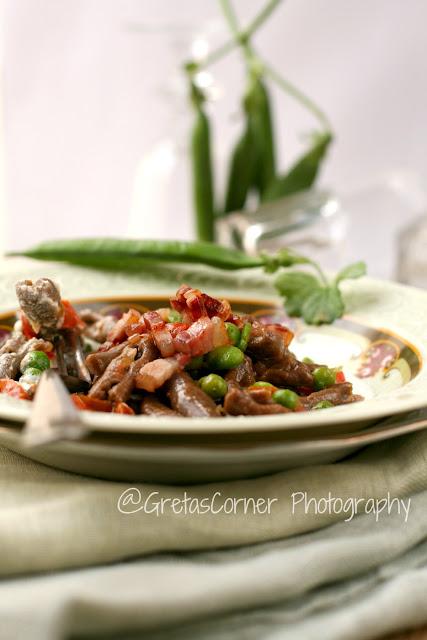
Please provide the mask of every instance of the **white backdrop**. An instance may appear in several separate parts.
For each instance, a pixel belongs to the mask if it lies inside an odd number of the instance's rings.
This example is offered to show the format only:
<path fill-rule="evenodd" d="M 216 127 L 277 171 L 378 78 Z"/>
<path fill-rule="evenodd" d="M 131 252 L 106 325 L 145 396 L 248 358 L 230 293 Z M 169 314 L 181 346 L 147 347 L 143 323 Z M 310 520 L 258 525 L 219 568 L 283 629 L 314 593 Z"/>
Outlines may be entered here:
<path fill-rule="evenodd" d="M 72 235 L 132 233 L 188 237 L 190 221 L 185 189 L 165 189 L 166 204 L 156 210 L 156 201 L 135 193 L 135 179 L 143 160 L 164 137 L 175 131 L 174 105 L 164 90 L 183 57 L 190 32 L 210 27 L 217 45 L 227 34 L 215 0 L 4 0 L 2 85 L 5 174 L 5 248 L 21 247 L 46 237 Z M 427 66 L 426 43 L 427 1 L 420 0 L 285 0 L 255 41 L 260 51 L 287 77 L 319 102 L 329 116 L 338 137 L 321 181 L 344 193 L 376 183 L 383 176 L 403 169 L 427 179 Z M 238 130 L 236 95 L 242 87 L 243 70 L 236 54 L 212 68 L 223 97 L 214 105 L 217 163 L 223 158 Z M 280 153 L 283 163 L 292 159 L 300 148 L 300 134 L 313 128 L 316 122 L 295 103 L 274 90 L 275 108 L 280 117 Z M 262 5 L 262 0 L 234 0 L 242 22 L 249 20 Z M 161 25 L 174 26 L 175 37 L 155 30 Z"/>

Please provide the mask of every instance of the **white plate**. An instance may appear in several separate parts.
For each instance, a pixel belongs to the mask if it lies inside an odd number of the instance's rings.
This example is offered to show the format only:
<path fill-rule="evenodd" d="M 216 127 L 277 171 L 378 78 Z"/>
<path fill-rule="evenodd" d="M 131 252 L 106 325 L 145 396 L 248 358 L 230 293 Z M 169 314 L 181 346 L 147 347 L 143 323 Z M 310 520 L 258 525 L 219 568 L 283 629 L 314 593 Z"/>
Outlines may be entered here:
<path fill-rule="evenodd" d="M 254 445 L 192 446 L 166 442 L 163 446 L 143 439 L 139 443 L 125 435 L 116 437 L 113 443 L 107 439 L 97 436 L 88 441 L 76 442 L 58 442 L 47 446 L 30 449 L 25 448 L 17 427 L 0 427 L 0 444 L 36 461 L 71 472 L 112 480 L 135 482 L 175 483 L 181 484 L 219 481 L 258 476 L 307 465 L 332 463 L 345 457 L 366 445 L 417 431 L 427 426 L 427 420 L 422 416 L 409 416 L 406 421 L 388 420 L 364 431 L 349 435 L 302 441 L 263 442 Z"/>
<path fill-rule="evenodd" d="M 84 413 L 85 422 L 95 431 L 118 433 L 178 433 L 189 434 L 252 433 L 284 431 L 294 438 L 297 433 L 306 434 L 315 430 L 318 437 L 333 432 L 352 431 L 352 424 L 369 423 L 382 417 L 422 407 L 427 401 L 427 372 L 424 366 L 427 352 L 427 292 L 391 283 L 365 279 L 350 284 L 347 297 L 348 304 L 355 312 L 331 326 L 319 327 L 307 327 L 299 321 L 290 320 L 296 335 L 291 347 L 299 357 L 306 355 L 331 366 L 342 365 L 347 378 L 354 383 L 355 391 L 365 396 L 365 401 L 320 411 L 280 415 L 199 419 L 181 418 L 169 419 L 101 413 Z M 274 321 L 290 322 L 284 317 L 279 301 L 273 297 L 256 300 L 233 296 L 228 291 L 224 293 L 230 298 L 234 307 L 246 311 L 250 310 L 261 316 L 274 314 Z M 146 296 L 115 296 L 85 299 L 81 306 L 138 305 L 155 307 L 164 304 L 165 296 L 157 296 L 147 292 Z M 3 394 L 0 398 L 0 419 L 22 422 L 27 419 L 31 407 L 30 403 L 13 399 Z M 11 312 L 0 317 L 0 324 L 11 323 Z"/>

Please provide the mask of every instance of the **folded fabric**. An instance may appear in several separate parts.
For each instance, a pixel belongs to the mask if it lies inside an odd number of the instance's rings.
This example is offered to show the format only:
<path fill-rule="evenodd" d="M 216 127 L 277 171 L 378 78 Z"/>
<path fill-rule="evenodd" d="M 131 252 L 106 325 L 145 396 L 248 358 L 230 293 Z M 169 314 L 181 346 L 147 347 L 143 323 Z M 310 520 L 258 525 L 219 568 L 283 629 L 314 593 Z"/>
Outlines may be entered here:
<path fill-rule="evenodd" d="M 425 594 L 427 589 L 427 490 L 412 497 L 410 514 L 405 524 L 396 510 L 377 520 L 375 514 L 361 515 L 348 522 L 341 522 L 318 531 L 278 541 L 244 548 L 200 553 L 161 555 L 109 566 L 26 578 L 14 578 L 0 582 L 0 637 L 4 640 L 18 640 L 30 637 L 34 640 L 50 640 L 106 634 L 122 639 L 138 631 L 137 637 L 164 640 L 194 637 L 209 640 L 276 638 L 309 640 L 321 637 L 332 639 L 367 639 L 426 622 Z"/>
<path fill-rule="evenodd" d="M 373 445 L 344 462 L 294 469 L 267 477 L 186 487 L 137 485 L 131 493 L 141 499 L 139 503 L 125 505 L 120 496 L 128 494 L 129 485 L 84 477 L 56 470 L 30 461 L 5 449 L 0 448 L 0 491 L 2 498 L 0 509 L 0 576 L 99 564 L 162 551 L 207 549 L 244 545 L 286 537 L 320 528 L 349 517 L 349 512 L 335 508 L 323 508 L 329 495 L 344 502 L 359 499 L 365 507 L 368 499 L 399 498 L 427 488 L 427 431 Z M 256 512 L 241 505 L 232 514 L 219 510 L 228 498 L 233 500 L 244 499 L 271 501 L 270 513 Z M 216 495 L 216 512 L 192 513 L 172 509 L 171 499 L 182 500 L 212 501 Z M 169 501 L 161 514 L 158 506 L 161 499 Z M 322 510 L 315 511 L 313 501 L 322 502 Z M 312 499 L 310 508 L 305 504 Z"/>

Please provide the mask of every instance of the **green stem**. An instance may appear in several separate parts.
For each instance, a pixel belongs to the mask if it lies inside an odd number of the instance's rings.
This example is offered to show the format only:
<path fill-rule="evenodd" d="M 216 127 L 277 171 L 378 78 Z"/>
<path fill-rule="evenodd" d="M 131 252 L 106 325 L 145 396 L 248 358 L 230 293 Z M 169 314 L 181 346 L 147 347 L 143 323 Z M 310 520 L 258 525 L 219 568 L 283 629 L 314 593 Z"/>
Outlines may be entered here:
<path fill-rule="evenodd" d="M 268 18 L 275 9 L 280 4 L 281 0 L 269 0 L 264 8 L 260 12 L 253 20 L 244 32 L 246 39 L 249 39 Z"/>
<path fill-rule="evenodd" d="M 238 42 L 241 36 L 239 28 L 235 12 L 230 1 L 228 0 L 219 0 L 222 11 L 231 31 L 235 37 Z"/>
<path fill-rule="evenodd" d="M 206 57 L 205 61 L 198 64 L 199 68 L 205 68 L 217 62 L 225 56 L 235 48 L 239 47 L 239 43 L 233 38 L 225 43 Z"/>
<path fill-rule="evenodd" d="M 315 261 L 309 260 L 308 261 L 308 262 L 314 269 L 317 273 L 324 286 L 328 286 L 330 284 L 329 283 L 325 275 L 320 267 Z"/>
<path fill-rule="evenodd" d="M 231 0 L 219 0 L 224 16 L 234 37 L 234 40 L 242 49 L 249 68 L 261 67 L 261 61 L 254 51 L 250 43 L 250 38 L 262 25 L 268 18 L 282 0 L 270 0 L 248 26 L 245 30 L 240 31 L 237 19 Z"/>
<path fill-rule="evenodd" d="M 291 83 L 280 75 L 277 71 L 267 64 L 264 64 L 264 69 L 266 74 L 283 90 L 306 107 L 321 123 L 329 131 L 331 131 L 331 125 L 325 113 L 316 105 L 312 99 L 307 96 Z"/>
<path fill-rule="evenodd" d="M 244 31 L 239 31 L 235 14 L 230 4 L 225 0 L 220 0 L 221 6 L 233 33 L 233 38 L 227 41 L 217 49 L 212 52 L 205 60 L 199 63 L 187 63 L 186 67 L 193 65 L 198 68 L 205 68 L 214 64 L 223 58 L 235 48 L 241 46 L 243 42 L 253 35 L 271 14 L 281 0 L 270 0 Z"/>

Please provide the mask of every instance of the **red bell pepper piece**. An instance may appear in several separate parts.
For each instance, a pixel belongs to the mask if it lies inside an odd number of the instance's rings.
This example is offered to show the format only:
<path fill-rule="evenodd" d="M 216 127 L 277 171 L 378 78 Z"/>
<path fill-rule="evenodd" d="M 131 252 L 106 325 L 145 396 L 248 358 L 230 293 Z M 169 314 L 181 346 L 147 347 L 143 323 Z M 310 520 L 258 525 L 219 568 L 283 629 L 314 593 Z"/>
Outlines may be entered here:
<path fill-rule="evenodd" d="M 112 412 L 112 404 L 110 401 L 93 398 L 89 396 L 79 393 L 75 393 L 70 396 L 73 402 L 77 409 L 82 410 L 95 411 L 108 412 Z"/>
<path fill-rule="evenodd" d="M 7 378 L 5 379 L 0 379 L 0 393 L 4 393 L 12 397 L 22 399 L 29 399 L 28 395 L 24 388 L 17 382 L 11 379 Z"/>
<path fill-rule="evenodd" d="M 78 313 L 68 300 L 62 299 L 62 306 L 64 311 L 64 315 L 63 320 L 61 327 L 63 329 L 73 329 L 75 328 L 82 329 L 85 327 L 85 323 L 81 319 Z"/>
<path fill-rule="evenodd" d="M 336 374 L 335 382 L 338 383 L 342 383 L 346 382 L 346 380 L 345 375 L 343 371 L 338 371 Z"/>

